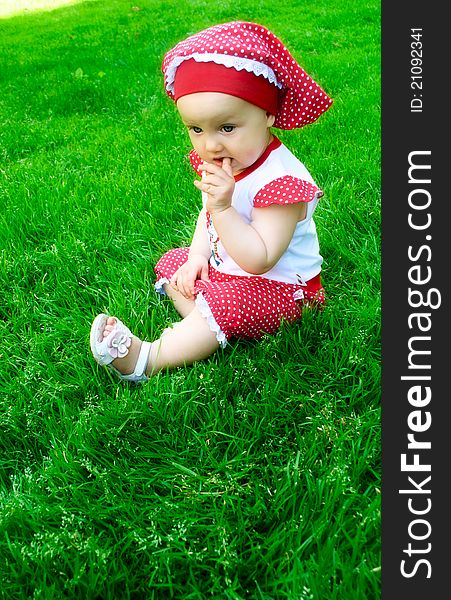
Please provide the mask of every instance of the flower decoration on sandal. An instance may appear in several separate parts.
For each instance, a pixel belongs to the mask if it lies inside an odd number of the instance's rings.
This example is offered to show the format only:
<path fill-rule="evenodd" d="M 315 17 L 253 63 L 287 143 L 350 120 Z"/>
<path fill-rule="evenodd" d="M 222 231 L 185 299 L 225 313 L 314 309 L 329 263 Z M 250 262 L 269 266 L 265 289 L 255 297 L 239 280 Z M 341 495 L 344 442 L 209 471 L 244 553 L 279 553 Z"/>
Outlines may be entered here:
<path fill-rule="evenodd" d="M 131 336 L 129 335 L 123 330 L 119 328 L 115 328 L 111 333 L 106 339 L 108 352 L 113 358 L 113 359 L 125 357 L 128 353 L 128 349 L 131 344 Z"/>

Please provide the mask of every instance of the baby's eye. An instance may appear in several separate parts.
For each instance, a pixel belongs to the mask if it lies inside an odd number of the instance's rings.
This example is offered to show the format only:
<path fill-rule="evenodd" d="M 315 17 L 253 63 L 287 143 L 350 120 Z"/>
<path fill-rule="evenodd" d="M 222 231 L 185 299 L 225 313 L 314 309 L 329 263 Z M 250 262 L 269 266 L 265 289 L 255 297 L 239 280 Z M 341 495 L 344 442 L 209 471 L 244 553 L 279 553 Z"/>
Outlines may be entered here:
<path fill-rule="evenodd" d="M 202 132 L 202 129 L 199 127 L 195 126 L 191 128 L 196 134 L 198 134 Z"/>
<path fill-rule="evenodd" d="M 222 130 L 226 133 L 231 133 L 234 129 L 235 127 L 231 125 L 224 125 L 222 128 Z"/>

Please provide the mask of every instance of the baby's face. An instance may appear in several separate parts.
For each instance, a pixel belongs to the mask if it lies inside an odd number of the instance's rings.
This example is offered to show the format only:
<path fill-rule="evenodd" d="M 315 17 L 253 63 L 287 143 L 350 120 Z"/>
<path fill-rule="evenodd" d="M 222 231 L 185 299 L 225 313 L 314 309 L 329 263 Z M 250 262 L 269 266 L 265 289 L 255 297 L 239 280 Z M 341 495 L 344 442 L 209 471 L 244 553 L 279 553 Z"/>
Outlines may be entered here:
<path fill-rule="evenodd" d="M 234 176 L 238 174 L 250 166 L 262 155 L 272 138 L 269 128 L 273 125 L 275 117 L 266 113 L 264 110 L 237 97 L 215 92 L 200 92 L 180 97 L 176 104 L 182 119 L 188 130 L 192 145 L 203 161 L 217 164 L 221 166 L 224 158 L 230 158 Z"/>

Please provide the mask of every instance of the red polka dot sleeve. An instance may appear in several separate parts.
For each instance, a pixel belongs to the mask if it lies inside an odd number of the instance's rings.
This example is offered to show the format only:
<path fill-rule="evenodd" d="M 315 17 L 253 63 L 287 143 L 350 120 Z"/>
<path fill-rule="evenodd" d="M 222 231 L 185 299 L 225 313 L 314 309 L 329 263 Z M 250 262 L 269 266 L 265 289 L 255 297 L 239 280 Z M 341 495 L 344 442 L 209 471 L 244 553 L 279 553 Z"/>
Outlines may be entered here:
<path fill-rule="evenodd" d="M 316 198 L 323 196 L 323 192 L 313 184 L 307 181 L 288 175 L 276 179 L 272 181 L 259 190 L 254 199 L 254 207 L 259 208 L 268 206 L 274 204 L 291 204 L 301 202 L 310 202 Z"/>
<path fill-rule="evenodd" d="M 202 160 L 198 153 L 194 150 L 192 150 L 189 155 L 189 157 L 190 163 L 192 167 L 199 176 L 201 176 L 201 171 L 200 173 L 199 168 L 203 161 Z"/>

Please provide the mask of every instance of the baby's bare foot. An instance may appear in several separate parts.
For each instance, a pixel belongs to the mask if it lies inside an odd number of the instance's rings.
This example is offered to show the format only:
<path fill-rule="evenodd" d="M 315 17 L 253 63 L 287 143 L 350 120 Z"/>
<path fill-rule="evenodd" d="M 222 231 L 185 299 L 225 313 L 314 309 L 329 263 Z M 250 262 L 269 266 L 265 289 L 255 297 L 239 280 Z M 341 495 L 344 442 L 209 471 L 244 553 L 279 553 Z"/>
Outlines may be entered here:
<path fill-rule="evenodd" d="M 103 336 L 104 338 L 108 336 L 114 328 L 117 322 L 117 319 L 113 317 L 109 317 L 106 322 L 106 324 L 103 332 Z"/>

